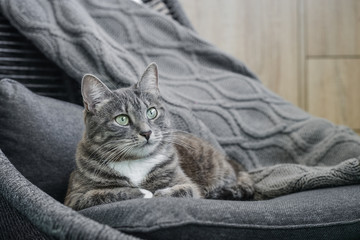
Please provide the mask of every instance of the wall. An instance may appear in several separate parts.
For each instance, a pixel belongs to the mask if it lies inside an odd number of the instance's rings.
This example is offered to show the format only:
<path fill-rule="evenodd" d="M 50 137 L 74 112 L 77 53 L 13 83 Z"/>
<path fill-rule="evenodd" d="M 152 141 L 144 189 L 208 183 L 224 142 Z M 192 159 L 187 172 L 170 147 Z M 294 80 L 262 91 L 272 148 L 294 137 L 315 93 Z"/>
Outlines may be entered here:
<path fill-rule="evenodd" d="M 248 67 L 258 75 L 265 85 L 286 99 L 314 115 L 326 118 L 338 124 L 348 125 L 360 133 L 360 0 L 179 0 L 197 32 L 201 36 L 225 51 L 245 62 Z"/>

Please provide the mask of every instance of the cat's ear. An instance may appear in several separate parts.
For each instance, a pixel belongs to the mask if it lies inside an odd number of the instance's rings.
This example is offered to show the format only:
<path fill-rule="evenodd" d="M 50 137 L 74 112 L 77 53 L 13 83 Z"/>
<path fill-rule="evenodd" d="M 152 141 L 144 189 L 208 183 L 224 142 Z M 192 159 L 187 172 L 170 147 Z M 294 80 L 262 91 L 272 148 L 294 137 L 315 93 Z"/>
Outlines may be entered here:
<path fill-rule="evenodd" d="M 141 78 L 136 85 L 136 89 L 137 88 L 144 92 L 150 92 L 156 94 L 160 93 L 159 92 L 158 83 L 158 69 L 156 63 L 151 63 L 146 69 Z"/>
<path fill-rule="evenodd" d="M 111 90 L 99 79 L 95 76 L 90 74 L 87 74 L 82 78 L 81 91 L 83 97 L 84 105 L 87 111 L 95 112 L 96 107 L 99 104 L 111 94 Z"/>

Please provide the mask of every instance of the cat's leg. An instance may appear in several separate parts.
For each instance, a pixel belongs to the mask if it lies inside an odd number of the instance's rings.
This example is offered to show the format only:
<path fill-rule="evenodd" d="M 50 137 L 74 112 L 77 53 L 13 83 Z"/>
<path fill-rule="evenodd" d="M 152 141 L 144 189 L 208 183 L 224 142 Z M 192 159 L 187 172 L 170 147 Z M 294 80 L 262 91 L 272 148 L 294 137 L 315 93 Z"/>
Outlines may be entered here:
<path fill-rule="evenodd" d="M 124 200 L 139 198 L 152 198 L 153 194 L 147 190 L 138 188 L 122 187 L 123 188 L 103 189 L 94 189 L 89 191 L 85 193 L 73 193 L 69 196 L 67 205 L 73 209 L 78 210 L 86 208 L 97 205 L 109 203 Z"/>
<path fill-rule="evenodd" d="M 253 181 L 247 172 L 239 172 L 236 178 L 231 181 L 221 182 L 221 184 L 209 186 L 205 188 L 205 198 L 210 199 L 234 200 L 248 200 L 252 199 L 254 192 L 254 185 Z"/>
<path fill-rule="evenodd" d="M 236 185 L 224 187 L 221 191 L 220 196 L 221 199 L 230 200 L 248 200 L 252 199 L 254 192 L 254 183 L 250 176 L 247 172 L 239 172 Z"/>
<path fill-rule="evenodd" d="M 242 200 L 249 200 L 253 198 L 254 193 L 255 189 L 254 186 L 254 182 L 250 175 L 246 172 L 239 172 L 237 180 L 237 186 L 241 192 L 243 196 L 242 195 Z"/>
<path fill-rule="evenodd" d="M 201 194 L 197 186 L 193 184 L 189 183 L 191 184 L 181 184 L 166 188 L 155 191 L 154 196 L 155 197 L 170 197 L 189 198 L 201 198 Z"/>

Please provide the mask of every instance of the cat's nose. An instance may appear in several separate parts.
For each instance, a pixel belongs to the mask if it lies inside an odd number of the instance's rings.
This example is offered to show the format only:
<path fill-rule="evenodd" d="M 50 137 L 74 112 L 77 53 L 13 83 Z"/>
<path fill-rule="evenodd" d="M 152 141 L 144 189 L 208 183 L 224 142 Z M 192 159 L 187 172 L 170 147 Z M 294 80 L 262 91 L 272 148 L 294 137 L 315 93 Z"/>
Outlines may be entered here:
<path fill-rule="evenodd" d="M 144 132 L 146 131 L 144 131 L 139 133 L 140 135 L 146 138 L 146 140 L 149 140 L 150 136 L 152 132 L 151 130 L 149 131 Z"/>

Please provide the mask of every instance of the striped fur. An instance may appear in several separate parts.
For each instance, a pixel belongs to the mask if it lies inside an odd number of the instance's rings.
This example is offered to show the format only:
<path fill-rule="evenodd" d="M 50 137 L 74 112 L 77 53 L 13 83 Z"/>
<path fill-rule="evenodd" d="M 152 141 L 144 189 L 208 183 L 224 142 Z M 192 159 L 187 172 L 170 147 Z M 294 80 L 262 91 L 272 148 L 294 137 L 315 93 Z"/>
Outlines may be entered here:
<path fill-rule="evenodd" d="M 76 168 L 70 177 L 68 191 L 64 204 L 78 210 L 96 205 L 135 198 L 170 197 L 205 198 L 238 200 L 251 199 L 253 192 L 253 183 L 249 176 L 238 163 L 230 160 L 209 144 L 191 134 L 175 132 L 171 129 L 169 114 L 164 107 L 158 88 L 158 76 L 156 64 L 152 64 L 146 70 L 139 82 L 133 86 L 112 91 L 105 86 L 99 79 L 91 75 L 85 75 L 82 84 L 82 92 L 85 108 L 84 112 L 85 130 L 83 137 L 78 146 L 76 156 Z M 120 114 L 126 114 L 130 119 L 129 125 L 124 126 L 120 125 L 113 119 Z M 153 119 L 146 118 L 146 112 L 150 107 L 155 107 L 159 114 Z M 141 133 L 152 131 L 148 139 Z"/>

